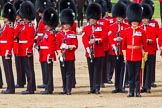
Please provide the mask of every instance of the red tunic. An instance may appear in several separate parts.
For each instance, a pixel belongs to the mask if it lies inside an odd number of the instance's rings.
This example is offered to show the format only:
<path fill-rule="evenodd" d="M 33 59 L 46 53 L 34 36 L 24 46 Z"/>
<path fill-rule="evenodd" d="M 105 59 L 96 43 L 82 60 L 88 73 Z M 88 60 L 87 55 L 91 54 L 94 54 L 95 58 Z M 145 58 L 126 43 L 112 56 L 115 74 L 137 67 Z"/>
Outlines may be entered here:
<path fill-rule="evenodd" d="M 146 27 L 142 26 L 141 27 L 145 32 L 146 36 L 146 40 L 149 39 L 153 40 L 149 42 L 151 43 L 147 44 L 146 43 L 145 52 L 148 52 L 148 54 L 155 54 L 155 53 L 157 49 L 156 37 L 157 37 L 155 28 L 154 28 L 150 26 L 144 26 Z"/>
<path fill-rule="evenodd" d="M 39 46 L 40 47 L 39 54 L 40 54 L 39 59 L 40 62 L 47 62 L 48 57 L 47 59 L 48 54 L 49 56 L 49 58 L 55 60 L 56 60 L 55 52 L 56 48 L 55 40 L 55 36 L 53 31 L 46 31 L 45 35 L 43 35 L 43 39 L 40 41 Z"/>
<path fill-rule="evenodd" d="M 105 40 L 104 41 L 105 38 L 104 33 L 102 31 L 102 27 L 100 25 L 96 24 L 94 27 L 95 29 L 93 35 L 94 33 L 94 38 L 100 41 L 96 44 L 95 42 L 94 47 L 94 56 L 95 58 L 99 57 L 103 57 L 104 55 L 104 50 L 103 43 Z M 90 25 L 88 25 L 84 27 L 82 31 L 82 41 L 85 49 L 90 48 L 90 43 L 89 45 L 90 37 L 91 33 L 92 35 L 92 26 Z M 87 51 L 86 52 L 86 57 L 89 57 L 89 55 Z"/>
<path fill-rule="evenodd" d="M 62 44 L 62 40 L 65 39 L 66 40 L 66 44 L 69 45 L 76 45 L 74 46 L 76 47 L 71 50 L 67 49 L 66 51 L 65 49 L 65 61 L 71 60 L 75 60 L 75 51 L 78 47 L 78 41 L 76 33 L 74 31 L 70 31 L 65 33 L 62 31 L 56 34 L 56 44 L 57 42 L 56 47 L 57 50 L 62 50 L 60 48 Z"/>
<path fill-rule="evenodd" d="M 115 55 L 115 52 L 113 51 L 113 47 L 111 46 L 115 45 L 116 47 L 118 42 L 116 41 L 115 40 L 117 36 L 116 35 L 118 27 L 118 25 L 119 24 L 115 23 L 111 25 L 110 28 L 108 35 L 109 33 L 109 39 L 110 49 L 109 54 L 111 55 Z M 119 33 L 121 38 L 123 38 L 122 34 L 121 36 L 121 31 L 122 31 L 128 28 L 130 26 L 124 23 L 121 23 L 119 27 Z M 119 55 L 123 55 L 122 52 L 122 41 L 118 44 L 120 44 L 120 47 L 119 50 L 120 48 Z"/>
<path fill-rule="evenodd" d="M 108 20 L 105 18 L 103 18 L 99 20 L 98 21 L 97 23 L 102 26 L 102 30 L 105 34 L 104 37 L 105 35 L 104 39 L 105 37 L 104 41 L 105 40 L 103 43 L 104 51 L 109 51 L 109 46 L 108 33 L 110 24 Z"/>
<path fill-rule="evenodd" d="M 18 52 L 18 56 L 27 56 L 27 53 L 33 53 L 33 49 L 34 39 L 34 35 L 35 31 L 34 26 L 32 23 L 25 23 L 24 29 L 22 31 L 19 36 L 19 45 Z"/>
<path fill-rule="evenodd" d="M 14 29 L 15 29 L 14 33 L 14 37 L 19 33 L 17 32 L 21 32 L 20 31 L 24 25 L 24 22 L 20 20 L 18 20 Z M 18 44 L 17 40 L 14 40 L 13 49 L 13 53 L 17 55 L 18 51 Z"/>
<path fill-rule="evenodd" d="M 0 55 L 3 56 L 12 55 L 12 51 L 14 38 L 14 29 L 13 24 L 6 24 L 4 28 L 0 37 L 0 52 L 1 54 Z"/>
<path fill-rule="evenodd" d="M 146 45 L 144 44 L 146 44 L 145 31 L 140 28 L 135 29 L 135 30 L 130 27 L 131 28 L 129 28 L 124 31 L 123 31 L 122 35 L 124 36 L 122 45 L 122 49 L 125 50 L 126 50 L 126 60 L 129 61 L 141 61 L 142 59 L 142 53 L 143 47 L 144 49 Z"/>

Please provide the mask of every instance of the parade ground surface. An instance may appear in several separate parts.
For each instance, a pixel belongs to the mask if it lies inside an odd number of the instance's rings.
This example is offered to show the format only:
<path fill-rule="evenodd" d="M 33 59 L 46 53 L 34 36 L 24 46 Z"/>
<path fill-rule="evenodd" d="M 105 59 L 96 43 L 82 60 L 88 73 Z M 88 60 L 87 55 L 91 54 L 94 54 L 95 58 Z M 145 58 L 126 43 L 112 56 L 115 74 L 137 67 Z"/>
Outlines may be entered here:
<path fill-rule="evenodd" d="M 63 91 L 62 90 L 62 83 L 60 69 L 58 59 L 54 64 L 54 75 L 53 73 L 54 81 L 54 90 L 53 94 L 47 95 L 43 95 L 39 92 L 45 89 L 37 89 L 35 93 L 36 94 L 28 95 L 22 95 L 21 92 L 22 90 L 26 90 L 26 88 L 16 89 L 16 94 L 8 95 L 0 94 L 0 108 L 162 108 L 162 59 L 159 55 L 159 51 L 157 52 L 156 73 L 156 78 L 157 88 L 152 88 L 150 94 L 142 93 L 142 97 L 138 98 L 134 97 L 130 98 L 127 97 L 128 94 L 116 93 L 118 94 L 112 94 L 111 92 L 114 88 L 114 84 L 105 84 L 106 86 L 105 88 L 101 88 L 101 94 L 98 95 L 94 94 L 88 94 L 89 88 L 89 82 L 87 65 L 86 60 L 84 54 L 84 50 L 81 39 L 81 35 L 78 35 L 79 44 L 79 48 L 76 52 L 76 76 L 77 82 L 76 86 L 77 87 L 72 90 L 72 95 L 59 95 L 59 92 Z M 35 65 L 36 83 L 37 85 L 42 84 L 42 77 L 40 65 L 38 59 L 38 53 L 35 49 L 34 61 Z M 3 79 L 4 84 L 2 89 L 6 89 L 6 81 L 4 76 L 4 72 L 2 69 Z M 14 59 L 13 57 L 13 68 L 15 79 L 16 80 L 15 68 Z M 2 64 L 1 59 L 0 62 L 1 67 L 3 67 Z"/>

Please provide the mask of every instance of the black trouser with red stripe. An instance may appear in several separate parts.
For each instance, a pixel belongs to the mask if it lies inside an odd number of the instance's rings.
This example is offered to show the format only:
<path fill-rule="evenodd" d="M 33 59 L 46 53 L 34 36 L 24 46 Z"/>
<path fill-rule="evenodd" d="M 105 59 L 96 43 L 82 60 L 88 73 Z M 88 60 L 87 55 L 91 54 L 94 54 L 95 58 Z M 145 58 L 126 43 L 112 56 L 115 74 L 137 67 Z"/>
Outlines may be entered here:
<path fill-rule="evenodd" d="M 21 64 L 22 71 L 25 72 L 27 79 L 27 90 L 31 92 L 35 91 L 36 89 L 35 75 L 34 68 L 33 60 L 33 56 L 29 57 L 25 56 L 20 56 Z"/>
<path fill-rule="evenodd" d="M 47 62 L 41 62 L 42 76 L 43 84 L 46 84 L 47 86 L 48 80 L 48 67 Z"/>
<path fill-rule="evenodd" d="M 66 92 L 71 92 L 72 88 L 73 74 L 74 76 L 75 67 L 74 69 L 75 65 L 75 60 L 68 60 L 70 61 L 65 61 L 64 66 L 63 68 L 61 61 L 60 64 L 61 72 L 63 84 L 63 91 Z"/>
<path fill-rule="evenodd" d="M 1 88 L 3 84 L 2 75 L 2 71 L 0 66 L 0 84 Z"/>
<path fill-rule="evenodd" d="M 99 58 L 94 58 L 92 63 L 90 58 L 87 58 L 88 68 L 89 73 L 90 87 L 90 91 L 99 90 L 100 90 L 101 76 L 101 71 L 102 67 L 103 57 L 97 57 Z"/>
<path fill-rule="evenodd" d="M 155 76 L 156 72 L 155 73 L 156 69 L 156 51 L 155 54 L 153 56 L 153 61 L 152 59 L 153 65 L 153 71 L 151 73 L 151 84 L 154 84 L 155 82 L 155 78 L 156 74 Z"/>
<path fill-rule="evenodd" d="M 48 92 L 53 92 L 54 88 L 53 79 L 53 63 L 52 60 L 49 64 L 46 62 L 41 62 L 41 64 L 43 71 L 42 69 L 44 76 L 45 79 L 43 79 L 47 82 L 43 84 L 46 84 L 45 90 L 50 91 Z"/>
<path fill-rule="evenodd" d="M 140 91 L 140 76 L 139 76 L 141 65 L 141 61 L 127 61 L 128 68 L 129 80 L 129 91 L 130 93 L 134 93 L 135 88 L 136 89 L 136 93 L 139 93 Z"/>
<path fill-rule="evenodd" d="M 25 72 L 23 71 L 22 70 L 23 67 L 21 65 L 21 59 L 19 59 L 19 58 L 16 54 L 15 57 L 15 63 L 17 76 L 17 83 L 19 86 L 23 86 L 27 83 L 26 82 Z"/>
<path fill-rule="evenodd" d="M 107 80 L 110 81 L 108 80 L 112 80 L 113 75 L 115 67 L 114 62 L 114 60 L 110 54 L 108 54 L 108 68 L 107 66 L 108 70 L 108 73 L 107 71 L 108 75 L 106 76 L 108 76 Z"/>
<path fill-rule="evenodd" d="M 143 89 L 151 89 L 151 79 L 152 75 L 151 77 L 152 73 L 154 64 L 153 59 L 154 59 L 154 55 L 150 55 L 149 53 L 146 63 L 145 61 L 144 75 L 143 84 Z"/>
<path fill-rule="evenodd" d="M 108 51 L 105 51 L 105 55 L 103 59 L 103 62 L 101 72 L 101 84 L 106 83 L 107 83 L 107 78 L 108 72 L 107 74 L 108 70 Z"/>
<path fill-rule="evenodd" d="M 2 56 L 2 60 L 4 68 L 5 75 L 7 84 L 7 90 L 11 92 L 15 92 L 14 78 L 13 76 L 12 63 L 12 59 L 5 59 L 5 56 Z"/>

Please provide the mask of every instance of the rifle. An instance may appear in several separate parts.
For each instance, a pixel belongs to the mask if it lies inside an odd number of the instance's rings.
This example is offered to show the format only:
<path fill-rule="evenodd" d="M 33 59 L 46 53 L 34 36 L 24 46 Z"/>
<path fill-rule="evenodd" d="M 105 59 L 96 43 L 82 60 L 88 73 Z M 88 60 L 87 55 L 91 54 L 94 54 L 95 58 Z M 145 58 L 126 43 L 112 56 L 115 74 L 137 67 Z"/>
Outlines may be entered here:
<path fill-rule="evenodd" d="M 119 59 L 120 51 L 120 41 L 118 42 L 117 40 L 116 50 L 118 50 L 114 52 L 116 52 L 117 60 Z M 117 22 L 118 28 L 117 26 L 116 38 L 120 37 L 120 31 L 119 33 L 120 29 L 120 22 Z"/>
<path fill-rule="evenodd" d="M 62 55 L 60 59 L 61 64 L 62 62 L 62 67 L 66 66 L 65 65 L 65 53 L 66 49 L 64 48 L 62 48 Z M 63 35 L 62 44 L 66 44 L 65 33 Z"/>
<path fill-rule="evenodd" d="M 45 30 L 41 38 L 35 43 L 34 48 L 37 49 L 38 49 L 38 52 L 40 48 L 38 46 L 39 43 L 41 42 L 45 35 L 47 31 Z"/>
<path fill-rule="evenodd" d="M 18 32 L 14 38 L 15 41 L 16 39 L 18 43 L 19 41 L 19 36 L 22 31 L 25 27 L 25 24 Z"/>
<path fill-rule="evenodd" d="M 90 46 L 90 54 L 89 54 L 91 61 L 89 62 L 93 63 L 94 55 L 94 45 L 92 43 Z M 92 26 L 92 34 L 90 36 L 90 40 L 93 39 L 94 39 L 94 26 Z"/>

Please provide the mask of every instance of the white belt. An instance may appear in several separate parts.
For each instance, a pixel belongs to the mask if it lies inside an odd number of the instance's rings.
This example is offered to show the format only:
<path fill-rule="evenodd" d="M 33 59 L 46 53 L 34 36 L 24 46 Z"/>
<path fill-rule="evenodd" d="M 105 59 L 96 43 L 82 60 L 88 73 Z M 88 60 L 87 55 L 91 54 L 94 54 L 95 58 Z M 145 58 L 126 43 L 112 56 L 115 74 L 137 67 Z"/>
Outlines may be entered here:
<path fill-rule="evenodd" d="M 48 46 L 40 46 L 40 49 L 48 49 Z"/>
<path fill-rule="evenodd" d="M 29 41 L 25 40 L 19 40 L 19 43 L 27 43 Z"/>
<path fill-rule="evenodd" d="M 43 36 L 43 33 L 38 33 L 37 36 Z"/>
<path fill-rule="evenodd" d="M 1 40 L 0 43 L 7 43 L 7 41 L 5 40 Z"/>

